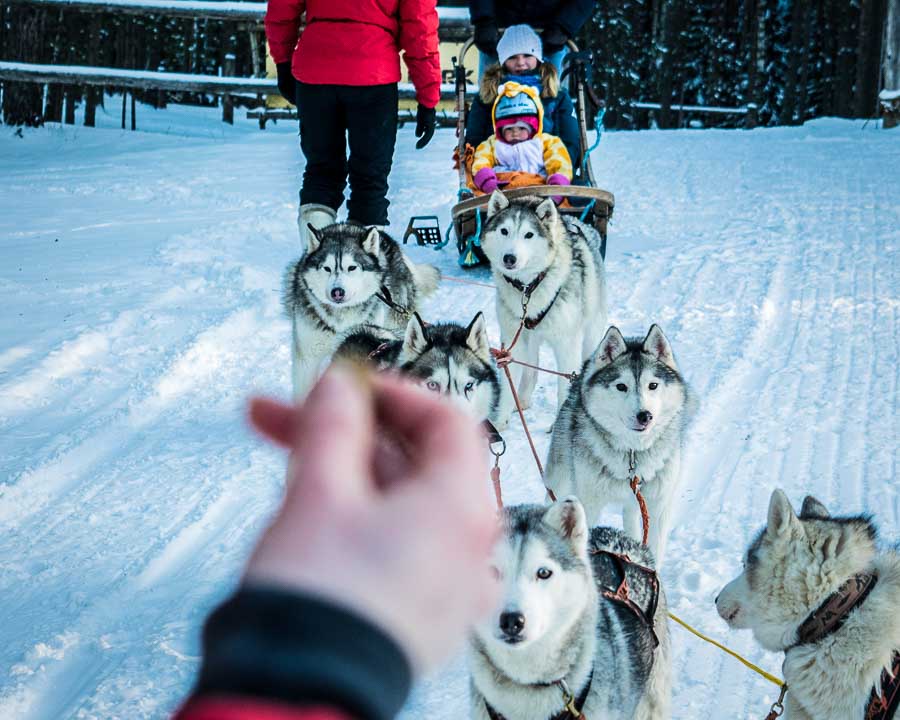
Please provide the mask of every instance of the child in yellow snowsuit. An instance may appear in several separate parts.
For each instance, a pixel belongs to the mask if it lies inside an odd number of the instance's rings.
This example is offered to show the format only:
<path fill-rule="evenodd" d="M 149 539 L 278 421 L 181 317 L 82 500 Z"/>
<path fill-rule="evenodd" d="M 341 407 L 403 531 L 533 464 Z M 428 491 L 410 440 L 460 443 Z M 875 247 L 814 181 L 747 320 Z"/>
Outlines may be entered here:
<path fill-rule="evenodd" d="M 508 81 L 498 89 L 498 95 L 492 109 L 492 118 L 495 134 L 476 147 L 471 172 L 475 188 L 486 195 L 501 187 L 505 188 L 544 184 L 555 185 L 570 185 L 573 173 L 571 158 L 559 137 L 542 132 L 543 120 L 543 106 L 536 88 Z"/>

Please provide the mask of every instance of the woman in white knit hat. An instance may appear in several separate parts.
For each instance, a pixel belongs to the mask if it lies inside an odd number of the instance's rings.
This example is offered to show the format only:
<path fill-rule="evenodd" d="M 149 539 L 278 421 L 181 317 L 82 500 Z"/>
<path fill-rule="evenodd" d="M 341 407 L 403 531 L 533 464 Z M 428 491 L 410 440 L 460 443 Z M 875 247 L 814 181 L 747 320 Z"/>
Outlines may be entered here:
<path fill-rule="evenodd" d="M 557 68 L 553 64 L 544 61 L 542 43 L 536 32 L 529 25 L 514 25 L 506 30 L 497 45 L 498 63 L 486 68 L 480 83 L 479 96 L 473 100 L 466 122 L 466 143 L 474 148 L 495 133 L 491 117 L 491 109 L 497 97 L 499 86 L 505 82 L 510 81 L 535 88 L 539 93 L 544 109 L 544 132 L 561 138 L 576 168 L 581 159 L 580 132 L 572 100 L 568 93 L 560 84 Z"/>

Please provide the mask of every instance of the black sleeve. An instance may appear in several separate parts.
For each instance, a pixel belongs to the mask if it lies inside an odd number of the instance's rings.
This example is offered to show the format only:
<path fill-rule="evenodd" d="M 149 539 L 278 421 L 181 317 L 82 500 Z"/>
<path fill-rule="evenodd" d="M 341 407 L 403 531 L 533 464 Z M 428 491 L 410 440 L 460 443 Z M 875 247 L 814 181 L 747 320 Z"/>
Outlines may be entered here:
<path fill-rule="evenodd" d="M 580 129 L 576 115 L 573 101 L 566 90 L 561 88 L 557 97 L 557 101 L 554 111 L 554 125 L 555 131 L 566 147 L 569 152 L 573 168 L 577 168 L 580 161 L 581 146 L 580 137 Z"/>
<path fill-rule="evenodd" d="M 206 622 L 203 633 L 203 659 L 194 695 L 243 695 L 303 705 L 324 704 L 339 708 L 361 720 L 392 720 L 400 710 L 410 690 L 412 676 L 408 661 L 396 643 L 377 627 L 353 613 L 322 600 L 274 588 L 248 587 L 241 590 L 213 612 Z"/>
<path fill-rule="evenodd" d="M 495 19 L 495 5 L 494 0 L 469 0 L 470 18 L 473 24 L 482 20 L 491 20 Z"/>
<path fill-rule="evenodd" d="M 481 101 L 480 97 L 476 97 L 472 103 L 469 113 L 466 118 L 466 133 L 465 138 L 466 142 L 475 148 L 494 133 L 491 121 L 491 108 Z"/>
<path fill-rule="evenodd" d="M 555 14 L 554 20 L 557 25 L 561 26 L 570 37 L 574 38 L 590 16 L 595 4 L 595 0 L 566 0 L 560 4 Z"/>

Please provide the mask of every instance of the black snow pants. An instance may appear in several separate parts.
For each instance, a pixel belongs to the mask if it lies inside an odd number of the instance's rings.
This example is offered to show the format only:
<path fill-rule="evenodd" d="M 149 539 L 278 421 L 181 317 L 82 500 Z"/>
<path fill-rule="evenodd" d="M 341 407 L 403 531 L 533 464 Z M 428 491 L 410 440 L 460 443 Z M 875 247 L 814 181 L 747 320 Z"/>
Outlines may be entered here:
<path fill-rule="evenodd" d="M 306 164 L 300 194 L 300 204 L 318 203 L 336 210 L 340 207 L 349 174 L 350 196 L 347 204 L 349 220 L 366 225 L 387 225 L 387 180 L 391 167 L 397 132 L 398 89 L 396 84 L 368 86 L 320 85 L 297 82 L 297 105 L 300 117 L 300 141 Z M 346 151 L 349 142 L 349 159 Z"/>

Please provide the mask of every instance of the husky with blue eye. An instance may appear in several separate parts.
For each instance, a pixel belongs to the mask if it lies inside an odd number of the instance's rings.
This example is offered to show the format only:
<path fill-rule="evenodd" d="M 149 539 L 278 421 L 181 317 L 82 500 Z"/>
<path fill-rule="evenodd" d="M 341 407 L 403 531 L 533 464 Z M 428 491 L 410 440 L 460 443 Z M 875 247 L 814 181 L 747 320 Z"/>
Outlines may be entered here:
<path fill-rule="evenodd" d="M 402 332 L 406 326 L 408 314 L 417 310 L 422 299 L 436 289 L 440 279 L 440 271 L 429 265 L 416 265 L 405 257 L 396 241 L 376 227 L 365 227 L 350 223 L 340 223 L 317 229 L 310 226 L 309 245 L 305 255 L 287 266 L 283 284 L 283 303 L 292 325 L 292 375 L 294 396 L 299 399 L 305 396 L 317 379 L 323 361 L 329 358 L 348 331 L 362 325 L 370 324 Z"/>
<path fill-rule="evenodd" d="M 347 336 L 335 353 L 334 358 L 373 363 L 381 369 L 393 369 L 413 379 L 429 390 L 443 394 L 478 421 L 487 419 L 496 422 L 500 414 L 501 387 L 498 369 L 491 354 L 484 316 L 479 311 L 467 326 L 453 322 L 425 323 L 416 312 L 410 318 L 403 336 L 372 326 L 360 328 Z"/>
<path fill-rule="evenodd" d="M 658 564 L 662 565 L 674 494 L 679 481 L 681 452 L 687 423 L 694 406 L 692 395 L 680 372 L 670 345 L 659 326 L 653 325 L 644 339 L 634 338 L 626 340 L 616 327 L 611 326 L 573 384 L 554 424 L 545 477 L 546 485 L 558 495 L 576 494 L 584 505 L 589 523 L 597 522 L 599 513 L 607 503 L 623 507 L 624 531 L 637 540 L 642 539 L 642 522 L 639 505 L 630 486 L 631 477 L 639 477 L 650 517 L 649 545 Z"/>

